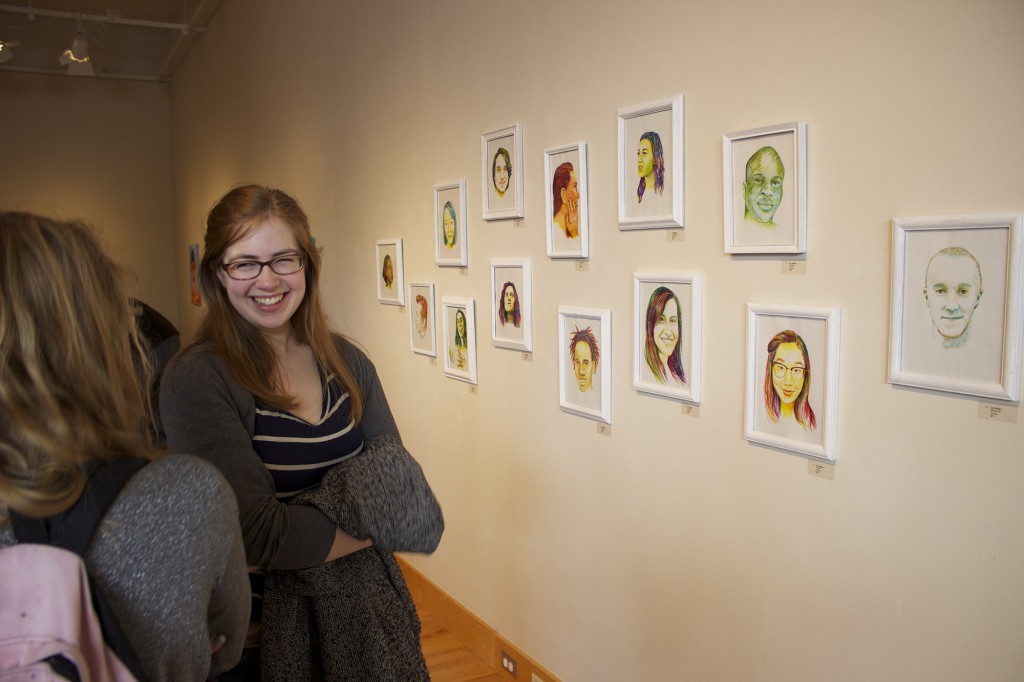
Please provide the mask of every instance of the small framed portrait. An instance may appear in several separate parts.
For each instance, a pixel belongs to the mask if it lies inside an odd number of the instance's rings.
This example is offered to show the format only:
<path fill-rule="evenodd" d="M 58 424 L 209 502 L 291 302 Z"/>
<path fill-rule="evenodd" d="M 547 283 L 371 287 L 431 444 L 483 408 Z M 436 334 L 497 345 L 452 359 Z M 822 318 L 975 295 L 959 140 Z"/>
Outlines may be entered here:
<path fill-rule="evenodd" d="M 404 291 L 405 287 L 403 274 L 404 268 L 402 239 L 387 239 L 376 241 L 377 283 L 377 290 L 378 300 L 384 304 L 404 306 Z"/>
<path fill-rule="evenodd" d="M 893 218 L 892 292 L 888 381 L 895 384 L 1009 401 L 1020 400 L 1022 337 L 1022 257 L 1021 212 L 979 215 L 900 218 Z"/>
<path fill-rule="evenodd" d="M 723 134 L 724 252 L 741 254 L 806 253 L 806 224 L 807 220 L 806 195 L 807 180 L 806 165 L 806 123 L 793 122 Z"/>
<path fill-rule="evenodd" d="M 198 281 L 199 251 L 198 243 L 193 243 L 188 245 L 189 261 L 189 279 L 190 303 L 195 306 L 201 306 L 202 302 Z"/>
<path fill-rule="evenodd" d="M 746 440 L 819 459 L 833 461 L 836 457 L 836 427 L 839 365 L 840 309 L 835 307 L 791 306 L 747 303 L 747 349 L 744 436 Z"/>
<path fill-rule="evenodd" d="M 435 259 L 436 265 L 443 266 L 467 267 L 468 263 L 468 232 L 466 206 L 466 179 L 434 186 Z"/>
<path fill-rule="evenodd" d="M 443 322 L 445 374 L 451 378 L 477 385 L 477 353 L 475 327 L 474 300 L 470 298 L 443 296 L 442 301 L 442 316 Z"/>
<path fill-rule="evenodd" d="M 531 262 L 530 258 L 508 259 L 491 259 L 492 344 L 497 347 L 533 352 L 532 328 L 532 281 Z"/>
<path fill-rule="evenodd" d="M 679 95 L 671 99 L 620 109 L 618 115 L 618 221 L 621 230 L 657 228 L 676 228 L 684 226 L 684 96 Z"/>
<path fill-rule="evenodd" d="M 524 176 L 522 158 L 522 125 L 517 123 L 511 126 L 485 133 L 481 137 L 482 163 L 482 194 L 483 217 L 484 221 L 518 219 L 524 217 Z"/>
<path fill-rule="evenodd" d="M 698 404 L 700 400 L 701 374 L 701 319 L 702 279 L 700 273 L 653 274 L 634 273 L 634 335 L 633 376 L 634 388 L 641 392 Z"/>
<path fill-rule="evenodd" d="M 587 162 L 587 149 L 585 141 L 574 144 L 547 149 L 544 153 L 547 241 L 547 255 L 552 258 L 571 258 L 580 259 L 589 257 L 589 228 Z"/>
<path fill-rule="evenodd" d="M 558 306 L 559 399 L 561 410 L 611 425 L 612 369 L 612 347 L 611 310 Z"/>
<path fill-rule="evenodd" d="M 434 313 L 435 288 L 433 283 L 409 283 L 410 336 L 412 352 L 421 354 L 436 357 L 435 311 Z"/>

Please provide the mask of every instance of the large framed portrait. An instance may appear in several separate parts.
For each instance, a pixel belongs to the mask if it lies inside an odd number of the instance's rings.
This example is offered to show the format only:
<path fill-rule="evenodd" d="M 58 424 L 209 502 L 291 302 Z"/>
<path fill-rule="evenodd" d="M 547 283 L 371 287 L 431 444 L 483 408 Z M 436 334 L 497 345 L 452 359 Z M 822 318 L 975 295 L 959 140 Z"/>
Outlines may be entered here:
<path fill-rule="evenodd" d="M 409 283 L 410 337 L 412 351 L 416 353 L 436 357 L 435 310 L 434 312 L 435 292 L 434 283 Z"/>
<path fill-rule="evenodd" d="M 1022 334 L 1021 264 L 1022 260 L 1021 212 L 978 215 L 894 218 L 889 367 L 889 383 L 988 398 L 1016 401 L 1020 399 Z"/>
<path fill-rule="evenodd" d="M 658 228 L 676 228 L 684 226 L 684 96 L 679 95 L 671 99 L 620 109 L 618 115 L 618 219 L 620 230 Z"/>
<path fill-rule="evenodd" d="M 646 274 L 634 272 L 634 329 L 633 384 L 635 389 L 641 392 L 699 404 L 701 391 L 701 342 L 702 278 L 700 273 Z"/>
<path fill-rule="evenodd" d="M 725 253 L 806 253 L 807 192 L 806 149 L 806 123 L 791 122 L 730 133 L 723 134 L 723 176 Z"/>
<path fill-rule="evenodd" d="M 495 258 L 490 261 L 491 268 L 492 344 L 497 347 L 533 352 L 532 326 L 532 275 L 531 260 L 527 258 L 507 259 Z"/>
<path fill-rule="evenodd" d="M 544 150 L 547 255 L 552 258 L 589 258 L 589 231 L 587 153 L 586 143 L 581 141 L 574 144 L 551 148 Z"/>
<path fill-rule="evenodd" d="M 481 168 L 483 219 L 487 221 L 523 218 L 524 214 L 524 184 L 522 124 L 517 123 L 511 126 L 485 133 L 481 136 L 482 164 Z"/>
<path fill-rule="evenodd" d="M 612 347 L 611 310 L 558 306 L 559 403 L 562 410 L 574 414 L 611 425 L 612 369 Z"/>
<path fill-rule="evenodd" d="M 468 265 L 468 232 L 466 205 L 466 179 L 453 182 L 434 185 L 435 263 L 440 266 L 464 267 Z"/>
<path fill-rule="evenodd" d="M 817 307 L 747 303 L 747 349 L 744 436 L 747 440 L 819 459 L 834 461 L 836 457 L 836 434 L 840 333 L 840 309 L 836 307 Z"/>
<path fill-rule="evenodd" d="M 473 384 L 477 384 L 477 352 L 475 328 L 474 300 L 470 298 L 443 296 L 442 301 L 442 311 L 444 342 L 444 372 L 448 377 Z"/>
<path fill-rule="evenodd" d="M 404 305 L 404 276 L 403 243 L 401 239 L 386 239 L 376 241 L 377 283 L 377 291 L 378 299 L 382 304 L 399 305 Z"/>

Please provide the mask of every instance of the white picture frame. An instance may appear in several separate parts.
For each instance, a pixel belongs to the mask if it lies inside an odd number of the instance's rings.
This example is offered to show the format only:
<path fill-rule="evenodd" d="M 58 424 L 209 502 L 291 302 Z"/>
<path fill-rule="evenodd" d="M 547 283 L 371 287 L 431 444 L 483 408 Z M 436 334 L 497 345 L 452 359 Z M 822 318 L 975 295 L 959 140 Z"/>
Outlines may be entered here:
<path fill-rule="evenodd" d="M 799 254 L 807 251 L 807 127 L 804 122 L 797 121 L 723 134 L 724 249 L 726 253 L 743 254 Z"/>
<path fill-rule="evenodd" d="M 582 141 L 572 144 L 544 149 L 544 183 L 547 255 L 551 258 L 585 259 L 589 257 L 589 203 L 587 145 Z"/>
<path fill-rule="evenodd" d="M 436 358 L 435 295 L 435 285 L 431 283 L 410 283 L 408 291 L 409 296 L 410 336 L 411 350 L 416 353 Z"/>
<path fill-rule="evenodd" d="M 585 308 L 559 305 L 558 310 L 559 404 L 563 411 L 607 424 L 612 424 L 612 314 L 610 309 Z"/>
<path fill-rule="evenodd" d="M 520 219 L 524 217 L 524 195 L 523 140 L 522 123 L 516 123 L 510 126 L 481 134 L 482 218 L 486 221 Z M 506 169 L 504 173 L 500 172 L 503 163 Z M 511 164 L 511 172 L 506 168 Z"/>
<path fill-rule="evenodd" d="M 442 312 L 444 343 L 444 374 L 451 378 L 475 385 L 477 384 L 477 353 L 474 302 L 473 298 L 442 296 Z M 456 337 L 458 326 L 458 319 L 461 315 L 465 322 L 464 334 L 458 335 L 465 341 L 461 345 Z"/>
<path fill-rule="evenodd" d="M 840 308 L 822 307 L 747 303 L 746 388 L 745 392 L 744 437 L 748 441 L 821 460 L 834 461 L 836 457 L 840 336 Z"/>
<path fill-rule="evenodd" d="M 685 140 L 684 135 L 684 96 L 680 94 L 672 98 L 619 109 L 618 114 L 618 221 L 620 230 L 684 227 Z M 649 172 L 641 177 L 639 167 L 642 157 Z"/>
<path fill-rule="evenodd" d="M 490 260 L 491 276 L 491 320 L 492 344 L 497 347 L 533 353 L 532 317 L 532 266 L 530 258 L 495 258 Z M 506 311 L 505 307 L 506 297 L 510 300 L 511 309 Z"/>
<path fill-rule="evenodd" d="M 702 273 L 633 273 L 634 315 L 633 387 L 640 392 L 695 404 L 700 404 L 702 375 Z"/>
<path fill-rule="evenodd" d="M 466 194 L 466 179 L 459 180 L 435 185 L 433 189 L 434 207 L 434 228 L 435 262 L 440 267 L 468 267 L 468 220 Z"/>
<path fill-rule="evenodd" d="M 888 382 L 893 384 L 999 400 L 1019 401 L 1021 393 L 1021 358 L 1024 318 L 1022 311 L 1022 212 L 990 214 L 892 218 L 892 278 Z"/>
<path fill-rule="evenodd" d="M 404 305 L 404 292 L 405 288 L 404 275 L 403 239 L 383 239 L 376 241 L 376 262 L 377 296 L 380 303 L 391 305 Z"/>

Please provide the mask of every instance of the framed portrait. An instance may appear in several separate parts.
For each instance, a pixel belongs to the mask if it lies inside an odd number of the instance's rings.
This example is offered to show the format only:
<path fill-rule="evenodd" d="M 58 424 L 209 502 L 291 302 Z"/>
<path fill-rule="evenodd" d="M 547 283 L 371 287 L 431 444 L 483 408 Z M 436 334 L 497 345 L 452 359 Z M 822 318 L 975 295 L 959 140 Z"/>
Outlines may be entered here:
<path fill-rule="evenodd" d="M 747 348 L 744 435 L 746 440 L 819 459 L 834 461 L 836 457 L 836 427 L 839 369 L 840 309 L 835 307 L 813 307 L 747 303 Z"/>
<path fill-rule="evenodd" d="M 475 327 L 474 300 L 470 298 L 444 296 L 442 300 L 442 310 L 444 345 L 444 372 L 448 377 L 473 384 L 477 384 L 477 353 Z"/>
<path fill-rule="evenodd" d="M 637 391 L 692 403 L 699 404 L 701 391 L 701 331 L 702 277 L 699 273 L 648 274 L 634 273 L 634 318 L 633 386 Z"/>
<path fill-rule="evenodd" d="M 189 261 L 189 279 L 190 303 L 195 306 L 201 306 L 202 302 L 198 281 L 199 249 L 198 243 L 193 243 L 188 245 Z"/>
<path fill-rule="evenodd" d="M 435 261 L 438 266 L 466 267 L 468 263 L 468 231 L 466 207 L 466 179 L 434 186 Z"/>
<path fill-rule="evenodd" d="M 492 344 L 497 347 L 533 352 L 532 328 L 532 279 L 531 262 L 530 258 L 506 259 L 495 258 L 490 261 L 491 270 Z"/>
<path fill-rule="evenodd" d="M 403 274 L 404 268 L 402 239 L 387 239 L 376 241 L 377 283 L 377 291 L 378 299 L 381 303 L 393 305 L 404 305 L 404 291 L 405 287 Z"/>
<path fill-rule="evenodd" d="M 684 96 L 679 95 L 671 99 L 620 109 L 618 115 L 618 221 L 621 230 L 657 228 L 676 228 L 684 226 Z"/>
<path fill-rule="evenodd" d="M 435 292 L 434 283 L 409 283 L 410 336 L 412 352 L 421 354 L 436 357 L 435 311 L 434 313 Z"/>
<path fill-rule="evenodd" d="M 552 258 L 571 258 L 580 259 L 589 257 L 589 227 L 587 161 L 587 149 L 585 141 L 544 150 L 547 255 Z"/>
<path fill-rule="evenodd" d="M 482 164 L 482 194 L 483 217 L 485 221 L 523 218 L 524 214 L 524 176 L 522 158 L 522 125 L 517 123 L 509 127 L 485 133 L 481 136 Z"/>
<path fill-rule="evenodd" d="M 611 310 L 558 306 L 559 401 L 562 410 L 574 414 L 611 425 L 612 367 L 612 347 Z"/>
<path fill-rule="evenodd" d="M 1020 399 L 1022 334 L 1021 266 L 1022 262 L 1021 212 L 980 215 L 894 218 L 889 365 L 889 383 L 989 398 L 1016 401 Z"/>
<path fill-rule="evenodd" d="M 761 254 L 806 252 L 806 224 L 807 220 L 806 195 L 807 180 L 806 165 L 806 124 L 801 121 L 723 134 L 723 149 L 724 241 L 726 253 L 741 253 Z"/>

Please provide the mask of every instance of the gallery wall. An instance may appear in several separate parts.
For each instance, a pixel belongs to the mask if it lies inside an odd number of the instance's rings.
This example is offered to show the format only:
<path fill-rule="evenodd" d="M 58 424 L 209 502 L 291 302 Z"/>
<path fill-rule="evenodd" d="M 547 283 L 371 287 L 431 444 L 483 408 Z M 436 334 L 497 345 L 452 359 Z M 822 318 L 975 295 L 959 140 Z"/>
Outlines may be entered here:
<path fill-rule="evenodd" d="M 362 344 L 376 364 L 407 445 L 423 465 L 444 508 L 448 528 L 436 555 L 408 558 L 433 581 L 564 680 L 1009 680 L 1024 670 L 1019 634 L 1024 626 L 1024 466 L 1016 404 L 1004 405 L 1011 422 L 986 419 L 979 399 L 887 384 L 892 217 L 1020 211 L 1024 206 L 1017 165 L 1024 149 L 1021 27 L 1024 5 L 1000 0 L 833 3 L 562 2 L 228 1 L 176 76 L 170 92 L 179 318 L 189 334 L 201 314 L 185 298 L 186 245 L 201 240 L 203 214 L 233 184 L 254 180 L 290 190 L 305 205 L 325 259 L 324 292 L 335 326 Z M 809 459 L 743 440 L 745 313 L 747 302 L 839 307 L 842 312 L 835 468 L 809 470 Z M 805 257 L 723 254 L 722 133 L 792 121 L 808 124 L 808 249 Z M 631 386 L 633 272 L 701 272 L 704 278 L 703 389 L 699 409 L 637 393 Z M 620 231 L 617 224 L 616 113 L 620 108 L 685 95 L 685 227 L 673 241 L 666 230 Z M 411 352 L 408 309 L 378 303 L 375 241 L 403 239 L 406 282 L 434 282 L 438 294 L 476 299 L 479 385 L 446 379 L 441 361 Z M 611 309 L 613 352 L 602 370 L 613 385 L 610 428 L 558 409 L 557 305 Z M 581 141 L 589 146 L 590 260 L 551 260 L 544 243 L 543 149 Z M 481 221 L 480 135 L 519 122 L 524 128 L 525 218 L 501 223 Z M 491 346 L 490 257 L 529 257 L 533 271 L 534 353 Z M 467 179 L 469 266 L 441 269 L 434 263 L 432 186 Z"/>
<path fill-rule="evenodd" d="M 176 324 L 178 320 L 178 291 L 170 283 L 174 280 L 172 196 L 169 157 L 168 85 L 163 84 L 16 73 L 0 73 L 0 210 L 27 210 L 62 219 L 81 219 L 93 225 L 111 255 L 132 274 L 136 295 Z"/>

